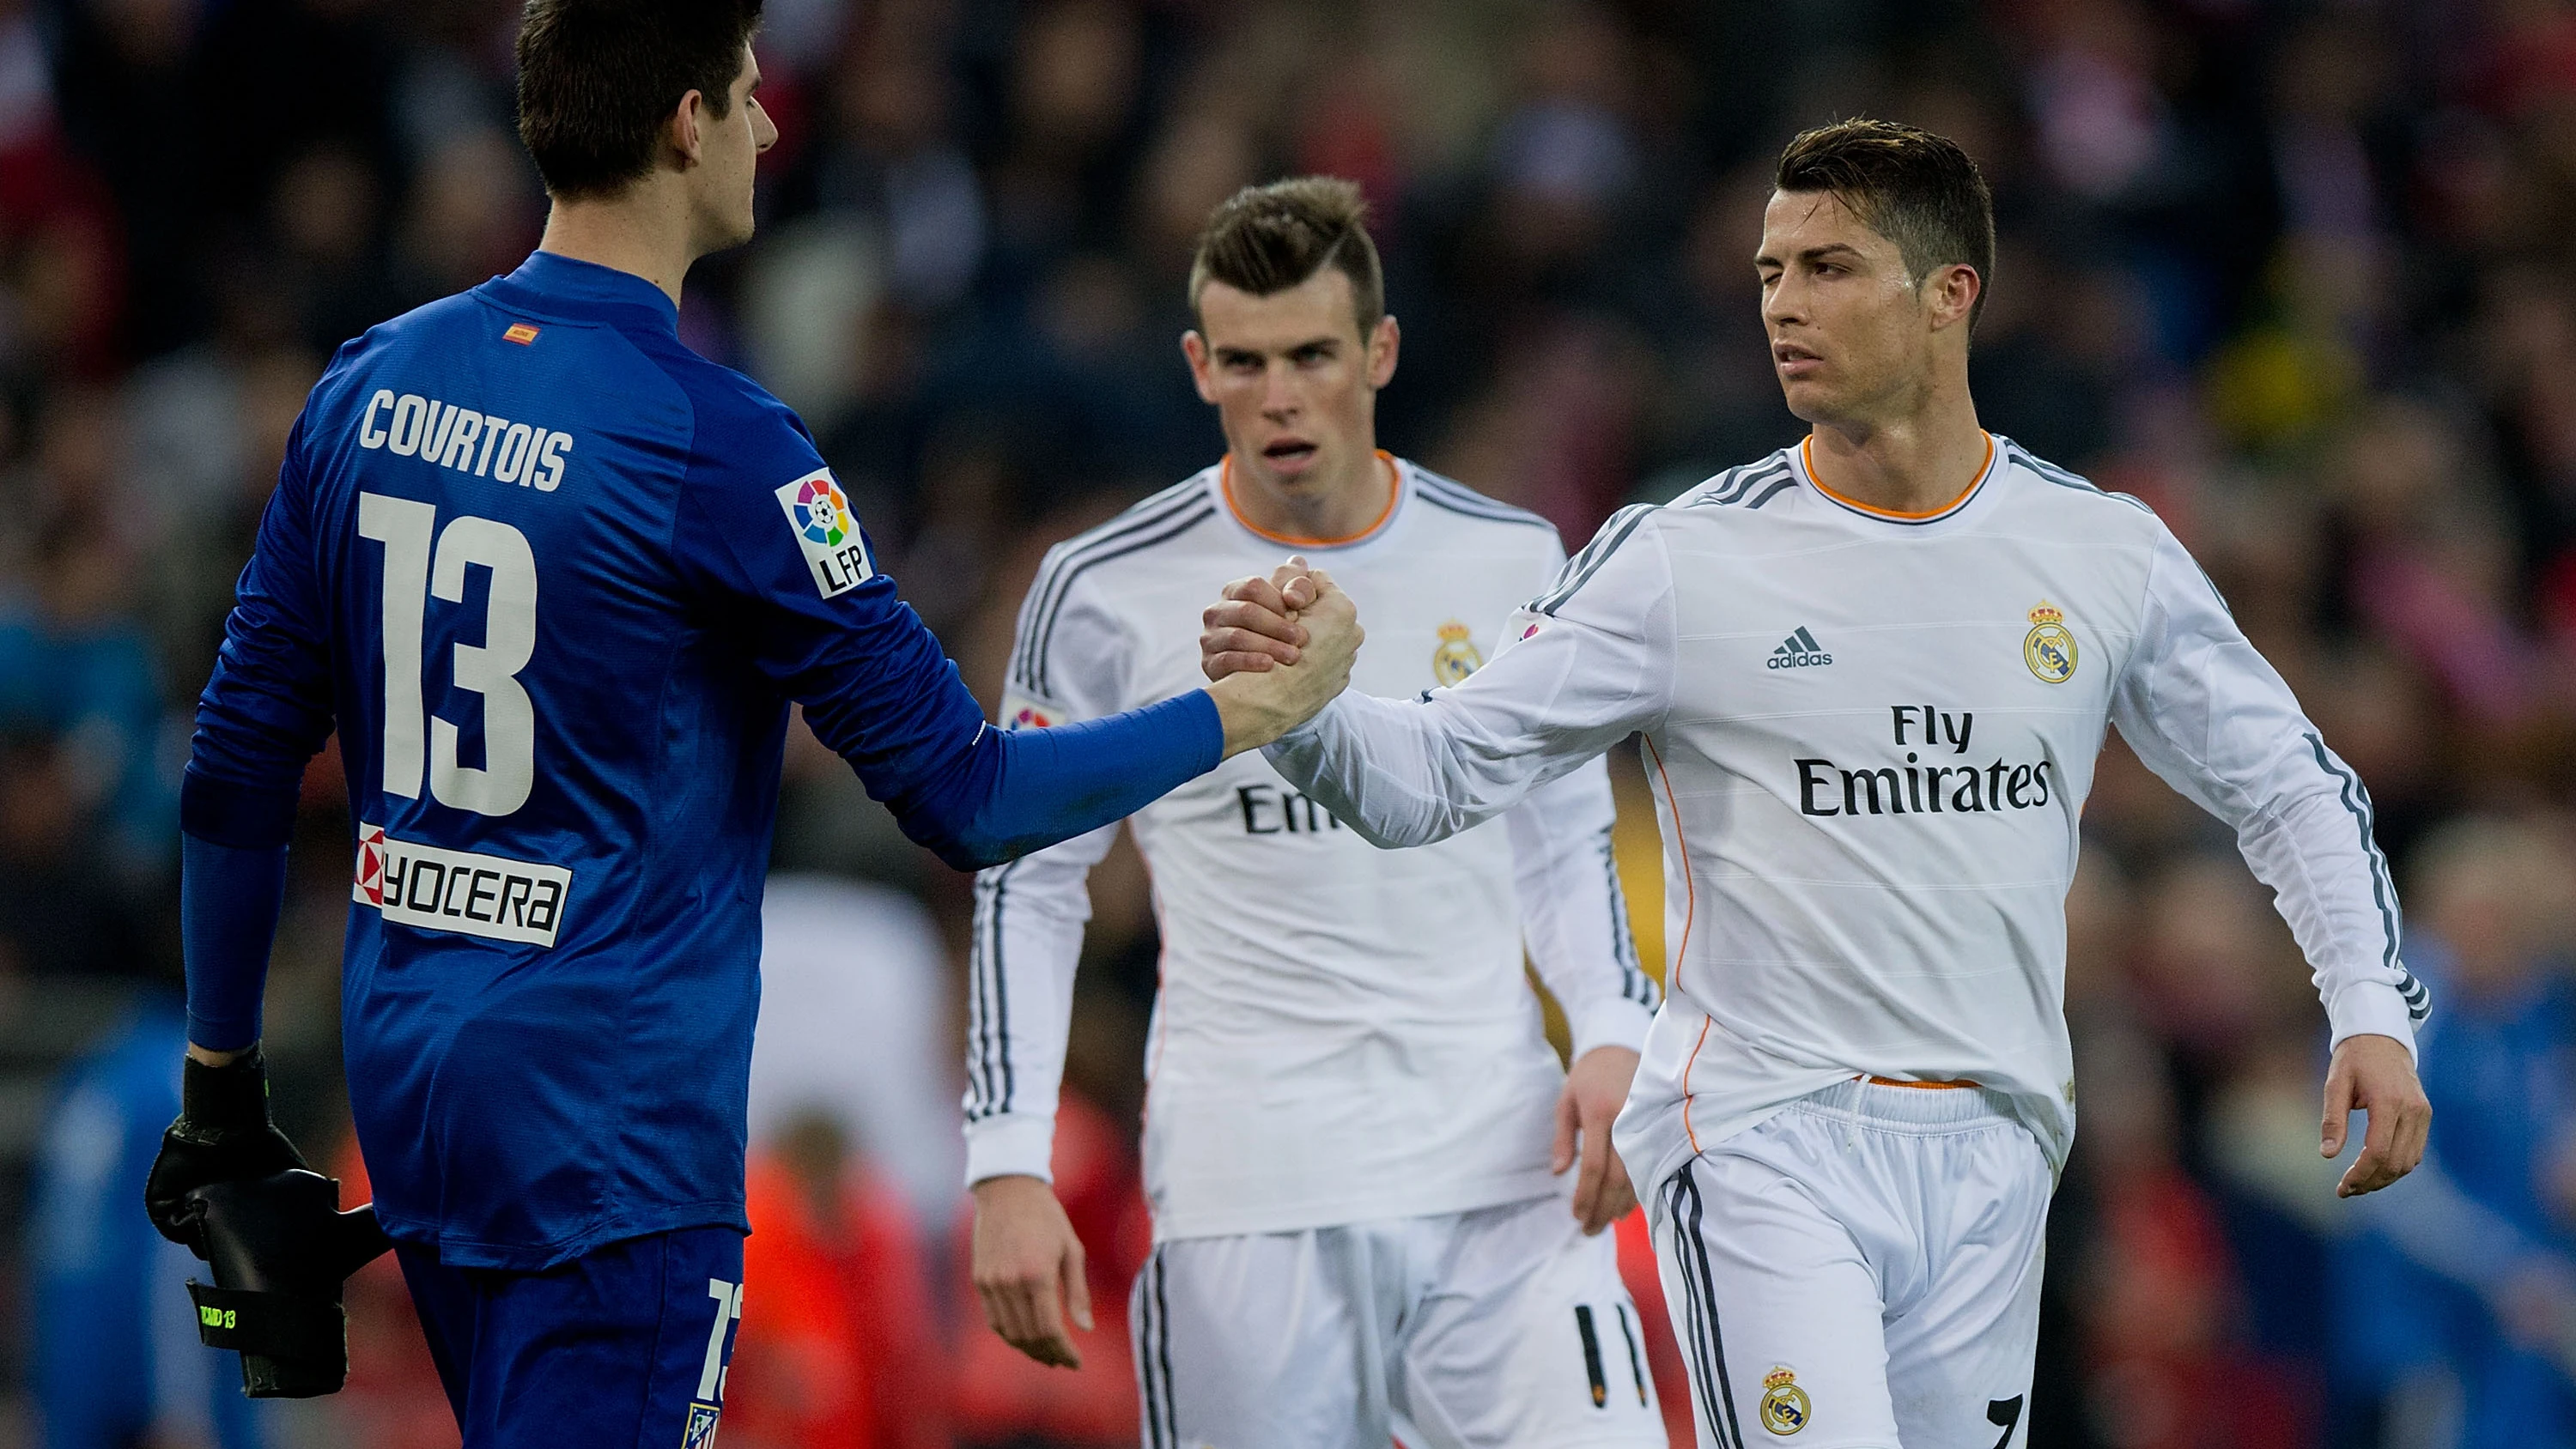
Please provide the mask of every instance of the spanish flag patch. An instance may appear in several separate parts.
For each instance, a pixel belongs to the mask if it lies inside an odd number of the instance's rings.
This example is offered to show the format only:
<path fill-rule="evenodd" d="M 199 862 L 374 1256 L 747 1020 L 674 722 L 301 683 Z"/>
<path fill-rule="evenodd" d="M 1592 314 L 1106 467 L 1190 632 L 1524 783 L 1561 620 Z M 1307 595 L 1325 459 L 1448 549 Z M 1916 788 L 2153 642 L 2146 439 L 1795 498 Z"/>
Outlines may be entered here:
<path fill-rule="evenodd" d="M 529 345 L 539 336 L 540 330 L 537 326 L 524 322 L 518 322 L 508 327 L 502 335 L 505 341 L 524 346 Z"/>

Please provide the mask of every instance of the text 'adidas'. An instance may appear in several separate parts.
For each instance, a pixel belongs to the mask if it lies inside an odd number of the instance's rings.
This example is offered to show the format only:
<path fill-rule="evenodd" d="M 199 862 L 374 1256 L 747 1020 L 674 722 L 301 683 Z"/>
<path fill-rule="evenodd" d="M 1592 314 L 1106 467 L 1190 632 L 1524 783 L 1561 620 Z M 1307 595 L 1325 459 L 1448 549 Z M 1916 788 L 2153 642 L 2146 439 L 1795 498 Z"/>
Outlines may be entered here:
<path fill-rule="evenodd" d="M 1768 660 L 1767 667 L 1775 670 L 1805 667 L 1818 667 L 1833 664 L 1833 656 L 1825 651 L 1806 627 L 1802 625 L 1774 651 Z"/>

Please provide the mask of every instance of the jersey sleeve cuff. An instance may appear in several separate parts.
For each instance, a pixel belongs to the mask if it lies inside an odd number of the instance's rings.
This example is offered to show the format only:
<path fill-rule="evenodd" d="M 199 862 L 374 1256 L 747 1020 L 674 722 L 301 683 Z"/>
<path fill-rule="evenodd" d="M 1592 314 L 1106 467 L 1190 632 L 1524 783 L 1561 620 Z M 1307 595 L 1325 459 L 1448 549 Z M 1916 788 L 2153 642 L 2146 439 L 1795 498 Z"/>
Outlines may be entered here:
<path fill-rule="evenodd" d="M 2415 1025 L 2405 1000 L 2395 987 L 2379 980 L 2349 982 L 2326 1003 L 2332 1034 L 2332 1047 L 2339 1048 L 2345 1040 L 2358 1035 L 2374 1034 L 2391 1037 L 2405 1045 L 2412 1056 L 2416 1051 Z"/>
<path fill-rule="evenodd" d="M 1006 1113 L 969 1122 L 966 1126 L 967 1160 L 966 1182 L 969 1187 L 993 1177 L 1023 1175 L 1052 1183 L 1051 1167 L 1054 1121 L 1052 1114 Z"/>
<path fill-rule="evenodd" d="M 1284 732 L 1279 738 L 1263 748 L 1264 757 L 1275 762 L 1285 754 L 1318 743 L 1331 726 L 1328 721 L 1342 706 L 1342 697 L 1337 695 L 1319 711 L 1300 724 Z"/>
<path fill-rule="evenodd" d="M 1577 1060 L 1597 1047 L 1613 1046 L 1641 1052 L 1653 1015 L 1650 1009 L 1626 998 L 1613 996 L 1593 1003 L 1572 1024 L 1572 1058 Z"/>

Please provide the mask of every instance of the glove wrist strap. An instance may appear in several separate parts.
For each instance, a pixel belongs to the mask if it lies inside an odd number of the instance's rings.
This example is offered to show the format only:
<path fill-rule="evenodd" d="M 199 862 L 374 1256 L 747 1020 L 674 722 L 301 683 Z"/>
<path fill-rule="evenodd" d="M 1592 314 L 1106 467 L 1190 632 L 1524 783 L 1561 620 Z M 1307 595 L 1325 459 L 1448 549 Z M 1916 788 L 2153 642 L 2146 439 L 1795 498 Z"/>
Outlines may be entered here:
<path fill-rule="evenodd" d="M 226 1289 L 190 1280 L 186 1287 L 198 1313 L 200 1339 L 206 1346 L 241 1352 L 245 1394 L 250 1397 L 312 1397 L 336 1392 L 344 1385 L 346 1372 L 346 1317 L 337 1290 L 325 1297 Z"/>
<path fill-rule="evenodd" d="M 183 1118 L 198 1126 L 218 1128 L 264 1126 L 269 1120 L 268 1092 L 263 1055 L 256 1044 L 230 1063 L 217 1068 L 188 1057 L 183 1066 Z"/>

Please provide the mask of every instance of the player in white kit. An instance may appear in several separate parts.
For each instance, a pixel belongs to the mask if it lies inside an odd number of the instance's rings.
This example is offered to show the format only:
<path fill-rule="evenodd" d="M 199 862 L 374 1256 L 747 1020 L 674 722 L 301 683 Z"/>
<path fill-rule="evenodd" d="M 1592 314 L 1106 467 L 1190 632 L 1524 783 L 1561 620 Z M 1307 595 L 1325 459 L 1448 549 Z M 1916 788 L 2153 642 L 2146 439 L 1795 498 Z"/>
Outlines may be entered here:
<path fill-rule="evenodd" d="M 1609 845 L 1614 803 L 1599 761 L 1565 774 L 1492 825 L 1401 856 L 1379 851 L 1249 753 L 1129 820 L 1151 872 L 1164 956 L 1149 1049 L 1144 1168 L 1157 1245 L 1131 1296 L 1145 1444 L 1300 1449 L 1525 1445 L 1663 1446 L 1640 1326 L 1603 1228 L 1636 1202 L 1608 1142 L 1657 998 L 1629 936 Z M 1470 677 L 1519 603 L 1546 585 L 1565 560 L 1553 527 L 1374 448 L 1373 397 L 1393 373 L 1398 342 L 1355 186 L 1312 177 L 1243 191 L 1213 214 L 1193 268 L 1188 360 L 1229 444 L 1222 462 L 1051 551 L 1023 607 L 1002 713 L 1017 728 L 1109 715 L 1169 681 L 1200 682 L 1200 607 L 1226 580 L 1303 549 L 1372 614 L 1358 689 L 1405 698 Z M 995 1330 L 1042 1362 L 1073 1362 L 1063 1308 L 1083 1322 L 1081 1250 L 1046 1182 L 1071 990 L 1088 911 L 1085 876 L 1111 846 L 1114 826 L 979 876 L 967 1068 L 975 1278 Z M 1576 1065 L 1561 1069 L 1524 976 L 1524 950 L 1569 1019 Z"/>
<path fill-rule="evenodd" d="M 1949 141 L 1905 126 L 1853 120 L 1800 136 L 1783 156 L 1757 262 L 1776 370 L 1808 439 L 1657 506 L 1623 510 L 1513 622 L 1514 642 L 1465 684 L 1404 704 L 1347 694 L 1268 752 L 1286 777 L 1374 841 L 1417 846 L 1474 825 L 1640 730 L 1664 834 L 1671 975 L 1616 1143 L 1647 1193 L 1664 1283 L 1691 1371 L 1700 1443 L 1732 1449 L 1777 1439 L 1822 1449 L 2002 1449 L 2016 1441 L 2031 1391 L 2045 1211 L 2076 1122 L 2064 1010 L 2065 895 L 2077 863 L 2080 812 L 2110 723 L 2159 776 L 2233 826 L 2312 966 L 2334 1036 L 2321 1148 L 2339 1154 L 2349 1110 L 2368 1110 L 2366 1142 L 2339 1189 L 2347 1196 L 2386 1185 L 2419 1161 L 2430 1118 L 2411 1055 L 2427 994 L 2399 959 L 2397 906 L 2362 787 L 2234 624 L 2214 588 L 2155 514 L 1981 430 L 1967 392 L 1967 337 L 1993 258 L 1991 210 L 1974 164 Z M 1294 655 L 1293 606 L 1316 586 L 1287 571 L 1237 582 L 1208 616 L 1211 675 Z"/>

